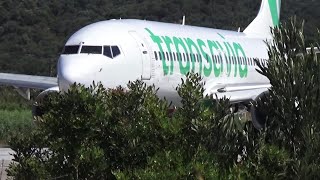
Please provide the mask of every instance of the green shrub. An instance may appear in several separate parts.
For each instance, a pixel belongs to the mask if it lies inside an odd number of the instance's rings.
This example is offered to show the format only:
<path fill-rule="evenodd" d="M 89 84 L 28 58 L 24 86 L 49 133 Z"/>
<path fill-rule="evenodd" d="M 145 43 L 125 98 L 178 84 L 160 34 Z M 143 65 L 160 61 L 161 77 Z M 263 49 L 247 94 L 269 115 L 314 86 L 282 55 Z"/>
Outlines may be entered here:
<path fill-rule="evenodd" d="M 233 120 L 231 115 L 227 116 L 229 112 L 229 104 L 227 100 L 216 101 L 212 96 L 202 100 L 203 86 L 199 75 L 189 74 L 187 78 L 177 89 L 178 93 L 182 99 L 182 106 L 177 108 L 176 112 L 170 117 L 167 112 L 169 105 L 165 100 L 159 99 L 154 86 L 147 86 L 140 81 L 130 82 L 127 91 L 120 87 L 112 90 L 103 88 L 102 85 L 94 85 L 88 88 L 77 85 L 72 86 L 68 92 L 51 96 L 42 106 L 46 113 L 38 124 L 37 128 L 31 135 L 24 137 L 14 137 L 10 144 L 16 152 L 31 152 L 26 156 L 18 153 L 15 158 L 17 162 L 25 162 L 10 166 L 9 174 L 16 177 L 23 175 L 30 178 L 38 178 L 44 175 L 52 177 L 67 177 L 71 179 L 81 179 L 110 178 L 121 177 L 146 179 L 159 178 L 171 178 L 219 177 L 219 167 L 231 167 L 237 160 L 237 155 L 242 152 L 244 146 L 242 142 L 247 139 L 244 135 L 239 124 Z M 47 151 L 31 150 L 36 147 L 41 148 L 47 147 Z M 160 173 L 158 168 L 167 169 L 166 173 Z M 34 172 L 27 176 L 25 171 Z M 211 104 L 203 103 L 208 100 Z M 239 137 L 239 141 L 232 141 Z M 226 141 L 232 145 L 227 145 Z"/>
<path fill-rule="evenodd" d="M 319 166 L 314 166 L 320 164 L 319 154 L 320 152 L 320 113 L 319 109 L 320 95 L 320 62 L 312 46 L 310 53 L 306 51 L 307 46 L 303 34 L 303 23 L 299 24 L 293 18 L 291 22 L 273 30 L 274 37 L 274 41 L 268 45 L 270 61 L 268 62 L 268 66 L 259 65 L 261 69 L 260 73 L 264 75 L 269 79 L 272 86 L 270 90 L 270 94 L 266 99 L 265 103 L 260 106 L 267 111 L 268 117 L 268 122 L 265 130 L 266 140 L 267 143 L 285 150 L 288 154 L 291 160 L 294 161 L 293 170 L 290 172 L 303 179 L 307 177 L 314 179 L 320 170 Z"/>

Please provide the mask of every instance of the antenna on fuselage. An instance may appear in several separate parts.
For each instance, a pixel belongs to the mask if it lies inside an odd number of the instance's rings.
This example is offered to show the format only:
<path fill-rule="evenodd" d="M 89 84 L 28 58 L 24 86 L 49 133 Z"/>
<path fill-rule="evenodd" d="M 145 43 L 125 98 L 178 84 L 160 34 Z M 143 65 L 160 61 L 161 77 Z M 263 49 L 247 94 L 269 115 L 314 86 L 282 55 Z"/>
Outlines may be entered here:
<path fill-rule="evenodd" d="M 185 16 L 184 14 L 182 21 L 182 25 L 185 25 Z"/>
<path fill-rule="evenodd" d="M 241 30 L 240 26 L 238 29 L 238 32 L 242 31 Z"/>

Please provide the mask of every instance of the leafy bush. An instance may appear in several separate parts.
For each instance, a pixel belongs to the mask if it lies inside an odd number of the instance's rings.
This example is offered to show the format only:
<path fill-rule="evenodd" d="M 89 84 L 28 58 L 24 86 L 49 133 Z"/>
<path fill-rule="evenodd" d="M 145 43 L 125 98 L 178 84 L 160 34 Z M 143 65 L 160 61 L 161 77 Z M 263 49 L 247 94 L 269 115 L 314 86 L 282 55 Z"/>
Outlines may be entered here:
<path fill-rule="evenodd" d="M 260 73 L 264 75 L 269 79 L 272 86 L 268 97 L 265 103 L 261 105 L 263 109 L 267 110 L 268 118 L 268 123 L 265 131 L 267 144 L 268 143 L 285 150 L 288 154 L 291 160 L 294 161 L 292 172 L 300 178 L 308 178 L 315 179 L 319 178 L 319 166 L 314 166 L 320 164 L 320 160 L 318 155 L 320 152 L 320 123 L 319 119 L 320 115 L 319 107 L 320 97 L 320 62 L 313 48 L 308 53 L 303 33 L 303 23 L 299 24 L 293 18 L 290 23 L 282 25 L 282 27 L 273 29 L 274 38 L 273 42 L 268 44 L 270 61 L 267 66 L 260 65 L 261 70 Z"/>
<path fill-rule="evenodd" d="M 52 177 L 50 178 L 62 177 L 77 179 L 113 178 L 118 177 L 147 179 L 162 178 L 175 178 L 216 177 L 228 171 L 220 171 L 219 167 L 227 168 L 232 167 L 242 153 L 248 134 L 244 135 L 242 131 L 243 125 L 233 120 L 233 116 L 229 115 L 229 104 L 227 100 L 217 100 L 212 97 L 203 98 L 203 84 L 199 75 L 189 74 L 187 78 L 177 89 L 178 93 L 182 99 L 181 105 L 172 116 L 168 115 L 169 104 L 164 100 L 157 98 L 155 86 L 147 86 L 140 81 L 130 82 L 127 90 L 120 87 L 116 89 L 106 89 L 99 85 L 94 85 L 88 88 L 78 85 L 73 85 L 67 93 L 52 96 L 44 103 L 43 108 L 46 113 L 38 124 L 37 128 L 31 135 L 22 137 L 15 137 L 9 142 L 16 152 L 23 152 L 15 155 L 15 160 L 19 164 L 13 164 L 9 170 L 9 175 L 28 178 Z M 159 168 L 166 169 L 166 173 L 160 173 Z"/>

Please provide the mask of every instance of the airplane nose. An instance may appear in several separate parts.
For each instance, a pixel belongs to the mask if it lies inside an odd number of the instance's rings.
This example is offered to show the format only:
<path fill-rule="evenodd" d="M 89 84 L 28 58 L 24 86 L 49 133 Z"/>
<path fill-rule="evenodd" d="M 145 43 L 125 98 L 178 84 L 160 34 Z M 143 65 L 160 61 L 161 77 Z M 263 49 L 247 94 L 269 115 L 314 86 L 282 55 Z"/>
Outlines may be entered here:
<path fill-rule="evenodd" d="M 72 69 L 65 67 L 64 68 L 60 68 L 59 71 L 58 76 L 59 86 L 60 86 L 62 90 L 67 90 L 70 86 L 71 85 L 76 82 L 76 81 L 78 78 L 77 73 L 72 70 Z"/>
<path fill-rule="evenodd" d="M 77 82 L 79 79 L 79 73 L 76 68 L 72 68 L 72 65 L 70 65 L 66 64 L 65 59 L 61 58 L 59 59 L 58 68 L 58 82 L 59 86 L 62 91 L 67 91 L 72 84 Z"/>
<path fill-rule="evenodd" d="M 87 84 L 86 79 L 91 76 L 89 76 L 90 68 L 89 68 L 84 65 L 88 64 L 84 62 L 83 61 L 80 57 L 72 56 L 62 56 L 59 58 L 58 65 L 58 81 L 61 91 L 67 91 L 72 84 L 76 83 Z"/>
<path fill-rule="evenodd" d="M 87 87 L 91 85 L 92 85 L 93 81 L 97 82 L 101 81 L 98 77 L 105 62 L 104 58 L 103 60 L 99 55 L 88 55 L 78 54 L 76 55 L 61 55 L 59 59 L 57 69 L 58 67 L 58 81 L 61 91 L 67 91 L 72 84 L 77 83 L 84 85 Z"/>

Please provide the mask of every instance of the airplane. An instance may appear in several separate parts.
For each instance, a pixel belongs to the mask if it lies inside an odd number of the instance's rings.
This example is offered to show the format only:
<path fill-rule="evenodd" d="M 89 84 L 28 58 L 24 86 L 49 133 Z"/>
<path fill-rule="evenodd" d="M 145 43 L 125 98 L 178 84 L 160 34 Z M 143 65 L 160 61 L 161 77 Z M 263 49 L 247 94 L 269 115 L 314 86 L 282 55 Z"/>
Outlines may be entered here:
<path fill-rule="evenodd" d="M 75 82 L 90 86 L 93 82 L 100 82 L 105 88 L 125 87 L 129 81 L 140 79 L 148 85 L 154 85 L 159 88 L 157 95 L 177 104 L 180 99 L 175 89 L 188 72 L 199 73 L 205 82 L 205 90 L 204 95 L 212 95 L 216 94 L 218 98 L 227 97 L 233 105 L 245 105 L 264 96 L 270 87 L 269 80 L 257 72 L 258 67 L 256 61 L 266 65 L 268 58 L 266 41 L 272 41 L 270 29 L 279 25 L 281 0 L 262 0 L 259 12 L 256 17 L 243 32 L 222 30 L 203 27 L 199 27 L 182 24 L 177 24 L 131 19 L 107 20 L 91 24 L 82 28 L 73 34 L 67 41 L 57 63 L 57 78 L 16 74 L 0 73 L 0 84 L 16 87 L 19 93 L 26 98 L 30 98 L 30 88 L 45 90 L 37 96 L 36 101 L 40 101 L 47 95 L 54 92 L 65 92 Z M 251 105 L 250 110 L 253 124 L 257 129 L 264 126 L 265 116 L 255 107 Z M 35 109 L 34 116 L 38 115 Z"/>

